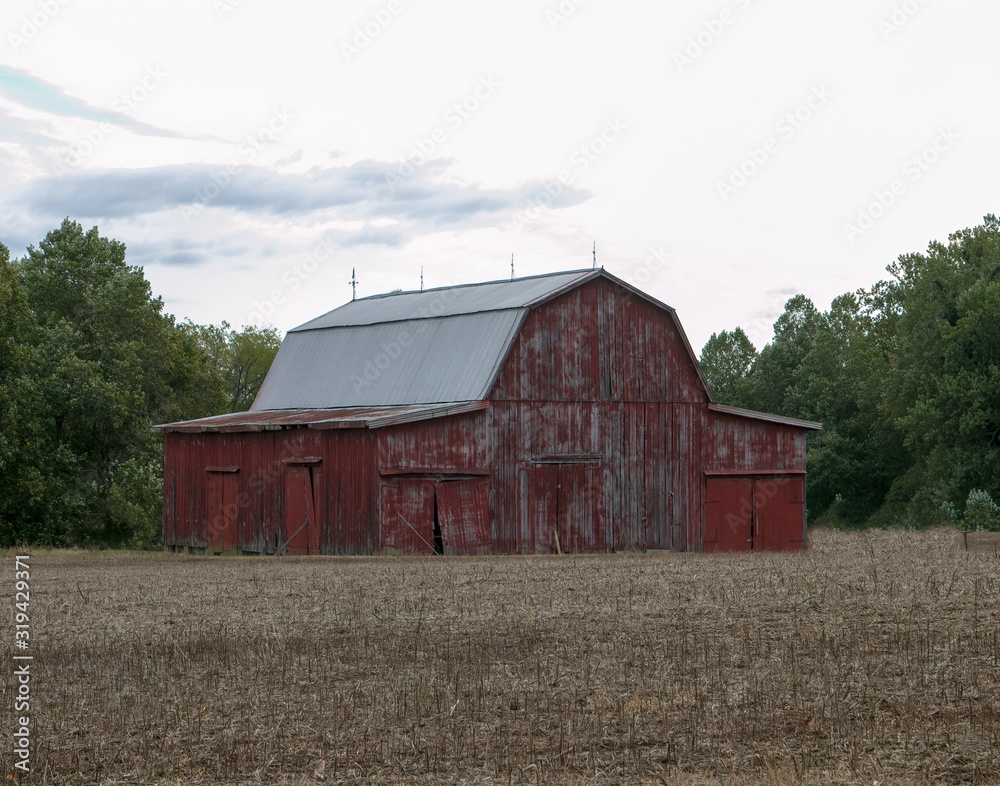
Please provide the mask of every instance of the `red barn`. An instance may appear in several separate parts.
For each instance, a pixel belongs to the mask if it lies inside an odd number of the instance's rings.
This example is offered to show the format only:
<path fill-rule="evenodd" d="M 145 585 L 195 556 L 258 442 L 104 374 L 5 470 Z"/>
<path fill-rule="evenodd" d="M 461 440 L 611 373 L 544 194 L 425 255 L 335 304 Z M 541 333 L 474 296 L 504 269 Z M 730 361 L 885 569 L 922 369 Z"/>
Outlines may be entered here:
<path fill-rule="evenodd" d="M 730 551 L 755 549 L 792 550 L 804 547 L 806 432 L 820 424 L 716 405 L 674 310 L 600 269 L 358 299 L 289 331 L 251 411 L 159 426 L 165 437 L 163 539 L 167 548 L 250 553 L 371 553 L 391 550 L 419 554 L 598 552 L 626 550 Z"/>

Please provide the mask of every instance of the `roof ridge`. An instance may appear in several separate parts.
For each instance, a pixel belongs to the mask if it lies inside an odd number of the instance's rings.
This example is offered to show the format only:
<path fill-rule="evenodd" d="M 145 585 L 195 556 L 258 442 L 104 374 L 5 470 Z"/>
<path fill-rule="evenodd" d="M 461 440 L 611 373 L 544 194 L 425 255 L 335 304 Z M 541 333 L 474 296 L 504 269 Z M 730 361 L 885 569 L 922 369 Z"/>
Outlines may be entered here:
<path fill-rule="evenodd" d="M 508 284 L 537 279 L 564 275 L 588 273 L 604 269 L 603 268 L 586 268 L 567 270 L 500 280 L 474 282 L 465 284 L 455 284 L 425 289 L 382 293 L 358 298 L 352 302 L 380 299 L 405 295 L 422 294 L 460 288 L 468 288 L 500 284 Z"/>
<path fill-rule="evenodd" d="M 595 278 L 608 275 L 604 268 L 594 268 L 543 274 L 505 281 L 482 282 L 360 298 L 346 303 L 292 328 L 288 333 L 301 333 L 333 327 L 377 325 L 517 309 L 533 308 L 550 298 Z M 403 297 L 396 302 L 390 298 Z M 561 280 L 549 282 L 553 277 Z"/>

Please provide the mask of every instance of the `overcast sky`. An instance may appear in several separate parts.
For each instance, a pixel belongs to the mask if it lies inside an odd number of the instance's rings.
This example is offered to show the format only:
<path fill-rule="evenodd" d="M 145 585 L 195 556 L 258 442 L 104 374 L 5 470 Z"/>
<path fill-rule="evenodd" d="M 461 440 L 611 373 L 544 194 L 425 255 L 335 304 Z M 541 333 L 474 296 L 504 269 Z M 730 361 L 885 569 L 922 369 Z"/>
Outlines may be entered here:
<path fill-rule="evenodd" d="M 421 266 L 427 287 L 509 278 L 512 253 L 517 276 L 591 267 L 595 240 L 598 264 L 675 308 L 697 352 L 712 332 L 741 325 L 761 347 L 788 297 L 802 291 L 824 310 L 834 296 L 877 282 L 889 262 L 999 210 L 1000 4 L 993 0 L 729 0 L 685 2 L 383 0 L 365 3 L 245 0 L 4 0 L 0 10 L 0 237 L 17 257 L 68 216 L 125 243 L 171 314 L 201 323 L 270 323 L 285 331 L 349 300 L 351 271 L 357 269 L 358 296 L 419 287 Z"/>

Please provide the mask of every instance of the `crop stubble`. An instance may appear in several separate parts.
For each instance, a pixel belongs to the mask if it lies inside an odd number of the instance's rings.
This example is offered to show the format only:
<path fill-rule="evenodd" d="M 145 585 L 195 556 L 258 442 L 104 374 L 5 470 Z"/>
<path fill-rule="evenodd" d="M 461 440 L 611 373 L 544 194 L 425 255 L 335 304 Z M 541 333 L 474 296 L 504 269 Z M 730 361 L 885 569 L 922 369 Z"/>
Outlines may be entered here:
<path fill-rule="evenodd" d="M 952 532 L 816 533 L 804 554 L 688 555 L 684 554 L 455 558 L 201 558 L 162 554 L 39 552 L 32 558 L 33 782 L 285 783 L 310 782 L 320 760 L 327 783 L 616 783 L 1000 783 L 1000 560 L 991 555 L 959 553 Z M 12 667 L 2 677 L 0 767 L 12 774 Z M 4 602 L 13 608 L 12 581 L 3 582 Z M 5 663 L 13 656 L 12 634 L 4 637 Z"/>

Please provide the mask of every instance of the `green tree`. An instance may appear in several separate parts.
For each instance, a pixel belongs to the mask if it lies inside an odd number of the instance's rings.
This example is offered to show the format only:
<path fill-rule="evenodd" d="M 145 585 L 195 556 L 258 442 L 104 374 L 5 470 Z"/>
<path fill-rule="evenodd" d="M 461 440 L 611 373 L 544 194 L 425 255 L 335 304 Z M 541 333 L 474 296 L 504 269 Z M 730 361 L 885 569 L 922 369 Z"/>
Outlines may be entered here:
<path fill-rule="evenodd" d="M 905 511 L 908 519 L 917 523 L 939 522 L 942 503 L 960 507 L 974 488 L 1000 499 L 1000 453 L 990 440 L 1000 424 L 1000 270 L 1000 220 L 989 214 L 982 225 L 951 234 L 947 245 L 933 241 L 925 254 L 904 254 L 888 269 L 894 279 L 886 282 L 879 293 L 891 316 L 896 336 L 882 401 L 887 416 L 900 426 L 911 461 L 909 468 L 894 481 L 886 503 Z"/>
<path fill-rule="evenodd" d="M 281 335 L 275 328 L 248 326 L 239 331 L 233 330 L 225 320 L 219 325 L 198 325 L 188 321 L 182 326 L 187 333 L 195 339 L 207 357 L 212 374 L 220 389 L 229 412 L 247 411 L 252 404 L 281 345 Z"/>
<path fill-rule="evenodd" d="M 218 407 L 205 357 L 197 343 L 162 313 L 162 300 L 153 297 L 141 269 L 126 264 L 124 245 L 67 219 L 18 262 L 0 267 L 3 295 L 24 322 L 15 341 L 16 357 L 4 372 L 3 459 L 7 468 L 0 505 L 1 540 L 61 544 L 74 542 L 145 543 L 158 539 L 161 472 L 161 444 L 148 428 L 154 423 L 210 414 Z M 4 314 L 0 333 L 9 333 L 11 318 Z"/>
<path fill-rule="evenodd" d="M 770 343 L 761 350 L 744 382 L 737 387 L 739 393 L 737 405 L 761 411 L 794 417 L 805 417 L 806 413 L 795 407 L 795 401 L 788 401 L 788 393 L 794 383 L 798 368 L 812 348 L 822 317 L 810 299 L 800 294 L 788 299 L 783 313 L 774 324 L 774 335 Z"/>
<path fill-rule="evenodd" d="M 830 309 L 817 320 L 812 345 L 792 374 L 792 383 L 786 392 L 786 408 L 802 417 L 822 422 L 825 429 L 809 436 L 808 474 L 810 514 L 815 517 L 835 504 L 838 518 L 856 524 L 863 522 L 879 509 L 894 478 L 905 468 L 907 461 L 900 432 L 884 415 L 881 408 L 881 398 L 888 366 L 888 354 L 867 295 L 863 293 L 842 295 L 833 301 Z"/>
<path fill-rule="evenodd" d="M 947 244 L 932 242 L 925 254 L 905 254 L 887 268 L 891 277 L 866 290 L 836 298 L 827 313 L 820 313 L 804 295 L 793 297 L 775 325 L 774 338 L 761 352 L 746 375 L 729 388 L 730 404 L 823 422 L 825 430 L 808 436 L 808 494 L 811 517 L 828 510 L 847 522 L 930 524 L 956 518 L 971 493 L 1000 500 L 1000 449 L 992 442 L 1000 421 L 1000 220 L 989 214 L 982 225 L 952 234 Z"/>
<path fill-rule="evenodd" d="M 700 359 L 700 365 L 712 391 L 713 396 L 718 403 L 731 404 L 740 399 L 739 387 L 746 377 L 758 356 L 756 349 L 741 327 L 713 334 L 703 348 Z"/>

